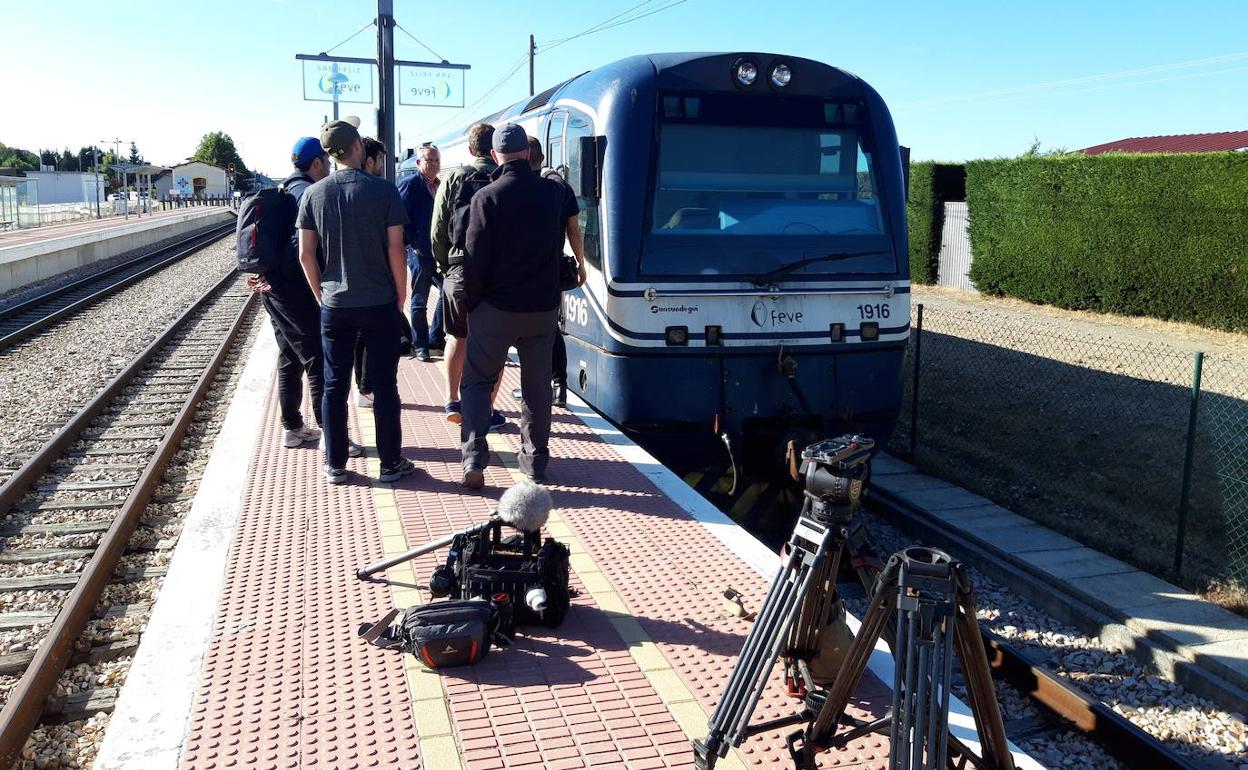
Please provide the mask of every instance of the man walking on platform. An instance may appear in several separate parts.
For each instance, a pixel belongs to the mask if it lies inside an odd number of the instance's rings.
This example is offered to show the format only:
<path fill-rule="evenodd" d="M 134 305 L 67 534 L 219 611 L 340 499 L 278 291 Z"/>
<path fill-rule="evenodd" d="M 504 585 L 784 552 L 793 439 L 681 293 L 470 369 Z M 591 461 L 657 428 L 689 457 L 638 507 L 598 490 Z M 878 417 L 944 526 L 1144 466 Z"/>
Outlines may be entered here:
<path fill-rule="evenodd" d="M 437 271 L 437 264 L 434 259 L 430 236 L 436 191 L 439 185 L 440 153 L 437 147 L 427 142 L 417 150 L 417 166 L 419 173 L 407 176 L 398 185 L 398 191 L 410 222 L 405 229 L 407 241 L 407 260 L 411 278 L 410 301 L 410 316 L 412 346 L 418 360 L 426 362 L 430 360 L 430 349 L 444 347 L 442 295 L 443 282 Z M 427 304 L 431 286 L 438 288 L 439 296 L 431 326 L 427 318 Z"/>
<path fill-rule="evenodd" d="M 490 415 L 490 394 L 501 378 L 509 347 L 515 346 L 520 359 L 522 392 L 520 469 L 532 480 L 543 482 L 549 458 L 548 446 L 552 398 L 550 383 L 552 350 L 559 304 L 559 257 L 565 199 L 559 187 L 541 178 L 529 168 L 529 141 L 522 127 L 509 123 L 494 131 L 492 155 L 499 165 L 493 182 L 472 196 L 463 267 L 466 304 L 469 309 L 467 351 L 461 388 L 464 420 L 461 429 L 464 487 L 481 488 L 489 454 L 486 438 Z"/>
<path fill-rule="evenodd" d="M 467 135 L 468 149 L 473 159 L 468 165 L 452 170 L 437 189 L 431 227 L 431 243 L 434 257 L 443 270 L 443 319 L 448 340 L 445 353 L 447 390 L 446 419 L 454 424 L 461 424 L 462 418 L 460 387 L 465 358 L 465 339 L 468 335 L 468 309 L 465 303 L 463 277 L 464 241 L 470 201 L 475 192 L 490 183 L 497 166 L 490 158 L 494 128 L 487 123 L 477 123 L 470 128 Z M 499 427 L 507 421 L 499 411 L 493 410 L 490 416 L 490 427 Z"/>
<path fill-rule="evenodd" d="M 379 481 L 393 482 L 414 471 L 414 465 L 400 454 L 401 436 L 397 375 L 400 341 L 393 327 L 394 308 L 405 305 L 407 286 L 402 228 L 408 221 L 394 185 L 363 171 L 364 149 L 355 117 L 328 123 L 321 132 L 320 143 L 342 168 L 309 188 L 303 195 L 298 216 L 300 260 L 309 285 L 320 303 L 325 376 L 323 406 L 326 459 L 324 473 L 328 483 L 341 483 L 346 480 L 347 436 L 347 407 L 355 341 L 361 336 L 367 352 L 367 365 L 374 398 L 374 421 L 381 469 Z"/>

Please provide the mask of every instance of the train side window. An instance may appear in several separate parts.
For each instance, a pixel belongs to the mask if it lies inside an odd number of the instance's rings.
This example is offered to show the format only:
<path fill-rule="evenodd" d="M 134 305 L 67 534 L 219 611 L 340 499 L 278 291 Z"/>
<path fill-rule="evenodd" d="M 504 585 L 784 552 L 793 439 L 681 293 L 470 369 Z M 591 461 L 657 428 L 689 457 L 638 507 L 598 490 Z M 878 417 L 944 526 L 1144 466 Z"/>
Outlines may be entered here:
<path fill-rule="evenodd" d="M 602 267 L 601 242 L 602 236 L 598 209 L 600 201 L 592 197 L 578 196 L 577 201 L 580 208 L 579 220 L 584 239 L 586 262 L 600 271 Z M 565 179 L 578 179 L 581 172 L 580 138 L 594 136 L 593 124 L 588 117 L 572 110 L 568 115 L 564 138 L 568 161 L 566 167 Z"/>
<path fill-rule="evenodd" d="M 563 137 L 567 116 L 567 112 L 558 111 L 552 114 L 548 127 L 546 161 L 549 166 L 556 169 L 565 164 Z"/>

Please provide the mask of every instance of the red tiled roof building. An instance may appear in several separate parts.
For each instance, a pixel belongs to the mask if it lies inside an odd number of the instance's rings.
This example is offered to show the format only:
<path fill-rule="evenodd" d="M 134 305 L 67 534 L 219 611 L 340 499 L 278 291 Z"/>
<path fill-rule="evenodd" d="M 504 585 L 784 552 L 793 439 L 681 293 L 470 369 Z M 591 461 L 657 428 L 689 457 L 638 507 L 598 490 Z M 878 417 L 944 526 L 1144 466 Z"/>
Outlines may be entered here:
<path fill-rule="evenodd" d="M 1108 152 L 1149 153 L 1179 153 L 1218 152 L 1248 150 L 1248 131 L 1233 131 L 1227 132 L 1129 138 L 1088 147 L 1078 151 L 1084 154 L 1097 155 Z"/>

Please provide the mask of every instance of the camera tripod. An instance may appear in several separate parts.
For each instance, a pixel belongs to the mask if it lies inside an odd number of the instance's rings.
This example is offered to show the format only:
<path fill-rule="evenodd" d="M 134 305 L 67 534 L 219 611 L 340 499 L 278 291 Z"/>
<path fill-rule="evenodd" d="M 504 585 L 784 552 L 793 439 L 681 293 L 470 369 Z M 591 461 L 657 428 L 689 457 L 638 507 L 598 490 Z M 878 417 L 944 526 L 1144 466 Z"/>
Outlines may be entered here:
<path fill-rule="evenodd" d="M 866 544 L 865 529 L 856 514 L 870 474 L 871 438 L 844 436 L 812 445 L 803 451 L 804 501 L 780 569 L 760 609 L 720 701 L 709 721 L 707 738 L 694 741 L 695 765 L 707 770 L 750 735 L 804 722 L 809 726 L 787 738 L 796 768 L 813 768 L 817 752 L 844 745 L 870 732 L 889 732 L 892 742 L 889 770 L 946 770 L 950 747 L 961 768 L 968 765 L 985 770 L 1014 770 L 975 618 L 973 598 L 964 568 L 941 552 L 914 548 L 893 557 L 882 571 Z M 810 672 L 810 663 L 820 651 L 824 628 L 837 603 L 835 583 L 841 560 L 846 552 L 872 600 L 868 612 L 829 689 L 823 691 Z M 882 636 L 890 644 L 895 656 L 894 707 L 888 716 L 862 725 L 842 717 L 876 642 Z M 982 761 L 947 732 L 948 690 L 952 673 L 951 645 L 957 643 L 970 702 L 984 751 Z M 778 657 L 784 656 L 788 693 L 805 697 L 803 710 L 793 715 L 751 726 L 750 719 Z M 837 735 L 842 720 L 852 729 Z"/>

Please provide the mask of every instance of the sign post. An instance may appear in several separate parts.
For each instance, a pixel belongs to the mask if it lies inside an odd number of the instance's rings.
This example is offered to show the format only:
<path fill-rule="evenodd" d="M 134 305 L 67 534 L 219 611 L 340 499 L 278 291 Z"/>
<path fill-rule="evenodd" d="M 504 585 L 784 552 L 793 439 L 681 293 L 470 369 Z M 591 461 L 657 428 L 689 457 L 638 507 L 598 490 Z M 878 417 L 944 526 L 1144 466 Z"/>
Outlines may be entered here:
<path fill-rule="evenodd" d="M 378 68 L 378 80 L 376 120 L 378 139 L 385 144 L 390 155 L 385 170 L 385 177 L 393 183 L 400 150 L 395 144 L 395 113 L 398 105 L 463 108 L 464 104 L 464 71 L 471 67 L 463 64 L 396 61 L 394 57 L 393 30 L 396 24 L 393 14 L 393 0 L 377 0 L 378 15 L 376 22 L 378 35 L 376 59 L 334 56 L 324 53 L 316 55 L 297 54 L 295 58 L 303 63 L 303 91 L 305 100 L 333 102 L 333 119 L 339 119 L 339 102 L 372 104 L 374 100 L 372 77 L 374 66 Z"/>

